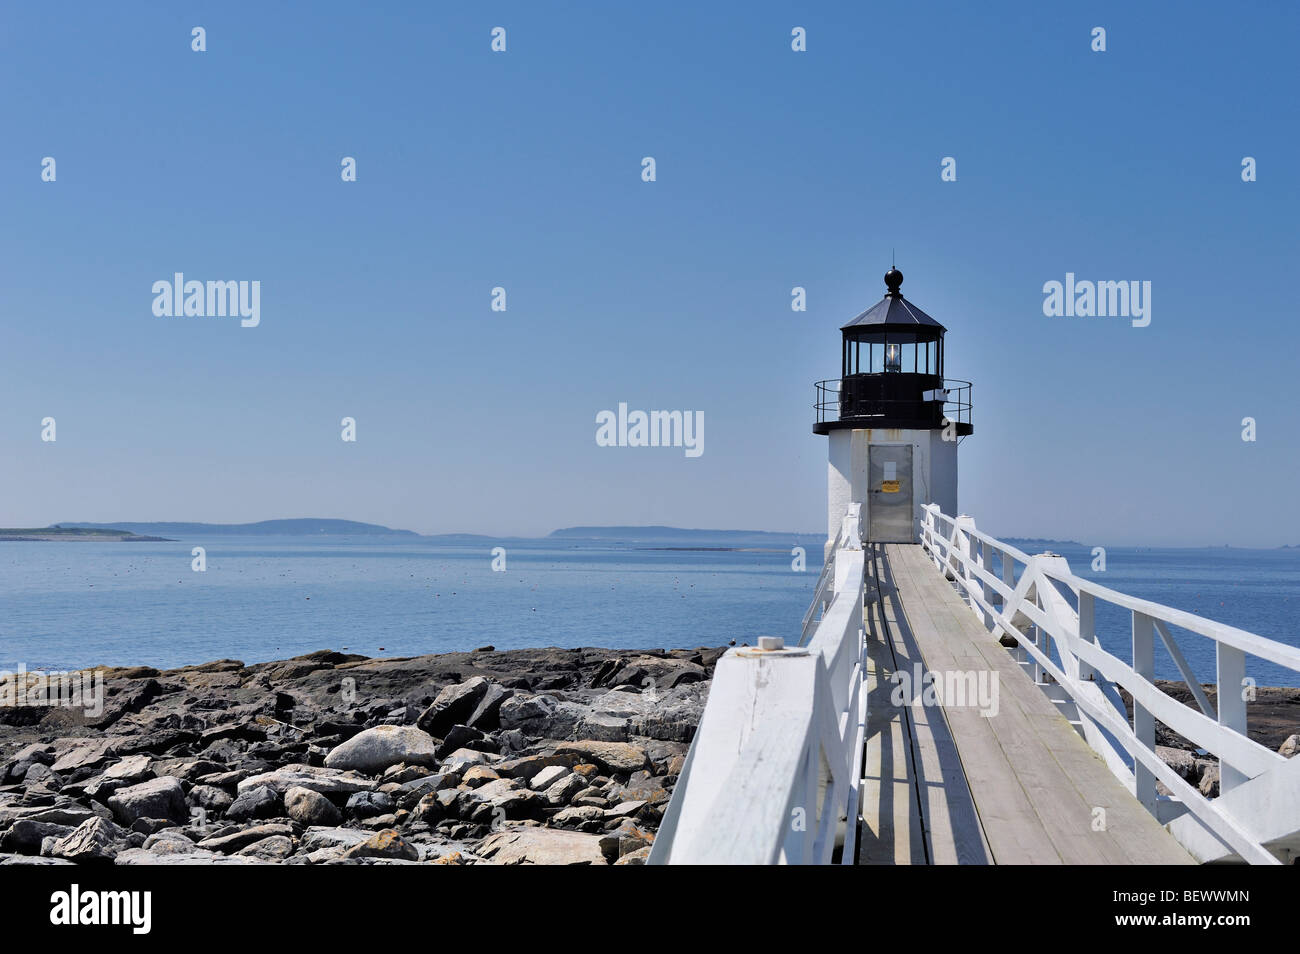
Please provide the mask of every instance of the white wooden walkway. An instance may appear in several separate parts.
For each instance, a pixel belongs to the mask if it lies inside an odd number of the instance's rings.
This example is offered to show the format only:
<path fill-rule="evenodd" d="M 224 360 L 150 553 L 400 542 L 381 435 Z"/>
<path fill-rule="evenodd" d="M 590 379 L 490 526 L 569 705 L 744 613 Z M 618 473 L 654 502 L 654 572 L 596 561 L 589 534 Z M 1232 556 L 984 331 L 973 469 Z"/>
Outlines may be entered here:
<path fill-rule="evenodd" d="M 1017 662 L 982 625 L 919 545 L 879 545 L 868 557 L 866 607 L 869 702 L 858 861 L 865 864 L 1194 864 L 1193 858 L 1131 795 Z M 975 705 L 923 705 L 919 697 L 910 704 L 895 705 L 893 674 L 902 671 L 912 677 L 917 662 L 927 671 L 997 674 L 997 715 L 985 716 Z"/>

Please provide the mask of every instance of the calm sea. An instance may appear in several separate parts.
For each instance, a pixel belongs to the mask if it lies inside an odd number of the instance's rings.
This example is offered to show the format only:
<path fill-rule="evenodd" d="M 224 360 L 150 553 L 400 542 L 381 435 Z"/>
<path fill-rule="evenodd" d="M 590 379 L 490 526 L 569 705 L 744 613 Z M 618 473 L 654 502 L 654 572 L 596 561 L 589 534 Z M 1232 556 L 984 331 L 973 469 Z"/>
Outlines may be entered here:
<path fill-rule="evenodd" d="M 820 568 L 821 545 L 806 539 L 808 570 L 794 573 L 790 549 L 764 551 L 650 550 L 637 545 L 541 541 L 508 541 L 505 572 L 493 572 L 489 545 L 447 546 L 356 538 L 210 538 L 163 543 L 0 543 L 0 668 L 65 669 L 97 664 L 173 667 L 229 657 L 255 663 L 330 647 L 363 654 L 403 656 L 495 646 L 499 649 L 543 646 L 637 648 L 714 646 L 768 634 L 796 637 Z M 1105 573 L 1092 572 L 1088 550 L 1057 546 L 1077 573 L 1122 592 L 1174 606 L 1297 646 L 1300 604 L 1300 551 L 1110 549 Z M 1103 645 L 1127 659 L 1129 619 L 1103 610 L 1097 618 Z M 1213 646 L 1203 639 L 1188 637 L 1182 647 L 1200 678 L 1213 681 Z M 1300 675 L 1248 658 L 1248 672 L 1262 685 L 1300 685 Z M 207 571 L 191 571 L 193 545 L 206 546 Z M 1158 646 L 1158 675 L 1174 678 L 1177 672 Z"/>

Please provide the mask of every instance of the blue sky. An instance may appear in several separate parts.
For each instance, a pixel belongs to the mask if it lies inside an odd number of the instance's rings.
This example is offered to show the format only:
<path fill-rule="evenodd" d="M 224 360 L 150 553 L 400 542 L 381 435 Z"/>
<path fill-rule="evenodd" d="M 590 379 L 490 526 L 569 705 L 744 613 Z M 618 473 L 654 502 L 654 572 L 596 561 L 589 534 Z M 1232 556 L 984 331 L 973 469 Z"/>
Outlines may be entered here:
<path fill-rule="evenodd" d="M 903 293 L 948 327 L 947 373 L 974 381 L 976 433 L 961 446 L 961 506 L 990 531 L 1107 544 L 1300 544 L 1296 299 L 1296 10 L 1283 5 L 1140 4 L 536 5 L 158 3 L 8 6 L 0 17 L 0 210 L 0 525 L 41 525 L 58 520 L 251 520 L 310 515 L 366 520 L 427 532 L 543 533 L 561 525 L 613 523 L 802 530 L 824 527 L 826 439 L 811 434 L 813 382 L 838 373 L 838 326 L 880 298 L 892 248 L 906 277 Z M 260 280 L 262 323 L 153 316 L 151 285 L 179 271 L 199 280 Z M 1151 281 L 1153 322 L 1044 317 L 1042 285 L 1069 272 L 1086 279 Z M 618 406 L 703 411 L 706 452 L 596 446 L 595 415 Z M 1241 182 L 1242 156 L 1258 159 L 1258 182 Z M 356 157 L 358 182 L 340 181 L 341 157 Z M 507 53 L 490 52 L 492 27 L 507 28 Z M 808 289 L 808 312 L 790 311 L 794 285 Z M 341 417 L 357 419 L 358 441 L 340 441 Z M 808 52 L 790 51 L 793 26 L 806 27 Z M 508 311 L 490 311 L 491 288 L 506 287 Z M 940 181 L 942 157 L 957 158 L 957 182 Z M 207 29 L 207 52 L 191 52 L 191 27 Z M 43 417 L 56 417 L 57 443 L 39 440 Z M 1107 52 L 1091 52 L 1092 27 L 1107 28 Z M 1258 419 L 1258 441 L 1241 441 L 1242 417 Z M 641 157 L 656 157 L 657 182 L 641 181 Z M 56 158 L 57 182 L 40 181 L 44 156 Z"/>

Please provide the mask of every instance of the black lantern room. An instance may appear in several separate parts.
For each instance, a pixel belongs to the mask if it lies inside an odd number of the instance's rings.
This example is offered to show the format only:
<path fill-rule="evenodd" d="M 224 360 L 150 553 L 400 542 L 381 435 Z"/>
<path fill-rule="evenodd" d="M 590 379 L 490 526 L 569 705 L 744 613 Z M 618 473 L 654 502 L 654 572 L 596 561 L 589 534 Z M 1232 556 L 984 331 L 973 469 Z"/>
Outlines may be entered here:
<path fill-rule="evenodd" d="M 844 428 L 940 429 L 954 425 L 957 436 L 972 434 L 970 382 L 944 379 L 944 326 L 905 299 L 900 290 L 904 275 L 893 266 L 883 277 L 888 290 L 882 300 L 842 327 L 841 377 L 818 383 L 817 418 L 813 431 L 820 434 Z"/>

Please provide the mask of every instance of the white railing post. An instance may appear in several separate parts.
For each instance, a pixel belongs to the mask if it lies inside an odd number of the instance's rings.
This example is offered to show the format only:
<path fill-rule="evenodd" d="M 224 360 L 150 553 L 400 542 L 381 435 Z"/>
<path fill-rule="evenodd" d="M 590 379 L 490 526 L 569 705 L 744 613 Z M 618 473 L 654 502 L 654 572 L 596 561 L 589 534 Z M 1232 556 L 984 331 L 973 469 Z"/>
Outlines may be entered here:
<path fill-rule="evenodd" d="M 1245 677 L 1245 655 L 1241 650 L 1219 643 L 1217 647 L 1216 675 L 1217 689 L 1218 723 L 1243 735 L 1247 735 L 1247 719 Z M 1220 756 L 1220 793 L 1224 794 L 1247 780 L 1247 776 Z"/>
<path fill-rule="evenodd" d="M 702 717 L 647 863 L 830 863 L 842 826 L 856 826 L 865 720 L 863 611 L 864 557 L 859 534 L 860 507 L 851 506 L 842 522 L 826 583 L 834 582 L 833 595 L 819 585 L 810 616 L 825 608 L 806 646 L 787 649 L 779 637 L 761 637 L 757 647 L 732 648 L 718 661 Z M 843 861 L 851 864 L 856 858 L 856 829 L 843 828 Z"/>
<path fill-rule="evenodd" d="M 1015 659 L 1033 665 L 1033 676 L 1054 702 L 1067 705 L 1067 718 L 1078 718 L 1077 729 L 1126 788 L 1200 861 L 1241 860 L 1265 865 L 1293 861 L 1300 836 L 1300 759 L 1290 760 L 1248 736 L 1246 715 L 1249 685 L 1245 675 L 1247 654 L 1300 673 L 1300 648 L 1145 600 L 1134 598 L 1074 575 L 1063 557 L 1047 554 L 1032 557 L 977 530 L 969 517 L 950 518 L 937 508 L 927 508 L 928 543 L 938 571 L 959 585 L 977 617 L 992 618 L 993 632 L 1016 638 Z M 1220 765 L 1220 796 L 1211 800 L 1166 764 L 1155 751 L 1157 722 L 1217 758 Z M 1214 642 L 1217 653 L 1218 704 L 1213 706 L 1170 630 L 1176 626 Z M 1102 645 L 1098 635 L 1097 601 L 1131 614 L 1131 663 Z M 1155 682 L 1154 637 L 1158 636 L 1196 701 L 1190 706 L 1162 690 Z M 1002 556 L 1001 580 L 989 572 L 994 553 Z M 1132 718 L 1127 715 L 1121 689 L 1132 699 Z"/>
<path fill-rule="evenodd" d="M 961 559 L 960 573 L 967 596 L 967 601 L 974 613 L 982 618 L 984 618 L 972 589 L 972 579 L 975 578 L 971 568 L 974 562 L 974 555 L 972 551 L 973 538 L 967 531 L 976 529 L 973 517 L 966 515 L 958 515 L 955 525 L 958 530 L 958 542 Z"/>
<path fill-rule="evenodd" d="M 1152 617 L 1134 610 L 1132 614 L 1132 646 L 1133 668 L 1136 674 L 1148 682 L 1154 683 L 1154 629 Z M 1133 702 L 1133 728 L 1139 743 L 1153 752 L 1155 748 L 1155 717 L 1134 695 Z M 1135 795 L 1146 808 L 1154 813 L 1157 799 L 1155 775 L 1139 761 L 1135 760 Z"/>
<path fill-rule="evenodd" d="M 1096 642 L 1095 629 L 1095 599 L 1093 594 L 1081 591 L 1078 596 L 1078 634 L 1081 641 L 1090 644 Z M 1095 672 L 1091 666 L 1082 660 L 1078 660 L 1080 680 L 1092 681 L 1095 677 Z"/>
<path fill-rule="evenodd" d="M 980 584 L 983 607 L 982 614 L 982 620 L 985 628 L 991 630 L 994 626 L 992 611 L 987 607 L 991 607 L 992 589 L 988 582 L 981 578 Z M 988 541 L 980 541 L 979 567 L 988 573 L 992 564 L 992 548 Z"/>
<path fill-rule="evenodd" d="M 841 539 L 842 548 L 852 550 L 862 550 L 861 531 L 861 503 L 851 503 L 842 522 Z"/>

